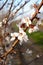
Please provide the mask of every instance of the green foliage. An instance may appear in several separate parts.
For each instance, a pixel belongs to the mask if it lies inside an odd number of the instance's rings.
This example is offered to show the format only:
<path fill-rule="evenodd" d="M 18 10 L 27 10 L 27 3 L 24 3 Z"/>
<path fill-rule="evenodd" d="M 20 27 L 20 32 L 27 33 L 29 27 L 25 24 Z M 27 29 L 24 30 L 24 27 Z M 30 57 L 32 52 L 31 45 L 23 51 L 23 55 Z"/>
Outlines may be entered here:
<path fill-rule="evenodd" d="M 43 32 L 37 31 L 39 32 L 34 32 L 31 34 L 27 33 L 29 32 L 27 30 L 26 32 L 28 36 L 28 37 L 32 38 L 35 42 L 36 43 L 40 45 L 43 45 Z"/>

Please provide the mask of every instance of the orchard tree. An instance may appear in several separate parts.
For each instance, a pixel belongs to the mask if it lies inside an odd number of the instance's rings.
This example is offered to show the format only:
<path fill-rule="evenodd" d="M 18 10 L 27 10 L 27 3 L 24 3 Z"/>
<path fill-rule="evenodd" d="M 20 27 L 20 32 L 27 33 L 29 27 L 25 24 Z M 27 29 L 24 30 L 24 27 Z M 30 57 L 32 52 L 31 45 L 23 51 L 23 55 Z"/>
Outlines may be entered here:
<path fill-rule="evenodd" d="M 2 65 L 7 65 L 8 57 L 7 59 L 8 55 L 14 54 L 12 53 L 16 54 L 16 50 L 15 52 L 14 47 L 18 44 L 20 44 L 20 48 L 24 40 L 24 42 L 27 42 L 28 40 L 28 36 L 26 35 L 26 31 L 28 28 L 28 31 L 31 35 L 32 32 L 39 31 L 38 25 L 40 25 L 36 23 L 36 25 L 33 25 L 32 22 L 34 18 L 35 18 L 39 19 L 35 16 L 39 13 L 39 11 L 43 4 L 43 0 L 42 0 L 40 4 L 38 4 L 38 5 L 34 3 L 31 5 L 30 4 L 30 9 L 31 7 L 34 8 L 35 12 L 34 12 L 30 15 L 31 17 L 30 19 L 27 15 L 25 18 L 25 16 L 21 19 L 19 24 L 16 24 L 19 29 L 19 32 L 13 32 L 10 25 L 13 19 L 14 19 L 15 22 L 15 18 L 19 16 L 24 14 L 26 12 L 23 11 L 25 6 L 27 6 L 25 5 L 31 1 L 32 0 L 24 0 L 25 1 L 22 0 L 21 0 L 15 5 L 16 0 L 11 0 L 11 3 L 10 0 L 8 4 L 8 0 L 7 0 L 2 4 L 1 5 L 3 6 L 0 7 L 0 11 L 2 11 L 6 5 L 6 3 L 8 7 L 9 5 L 8 10 L 6 9 L 7 10 L 2 19 L 2 21 L 0 21 L 0 46 L 1 50 L 0 57 L 0 62 L 4 64 Z M 21 53 L 20 49 L 19 47 L 19 51 L 21 58 L 20 58 L 22 62 L 24 62 L 23 59 L 23 57 Z M 34 58 L 35 61 L 38 57 L 39 59 L 39 55 L 36 55 L 38 56 Z M 23 9 L 22 12 L 23 13 L 19 13 L 19 11 L 22 9 Z M 21 2 L 23 1 L 24 3 Z M 33 60 L 30 62 L 31 63 Z M 7 47 L 8 45 L 8 49 Z M 31 53 L 30 51 L 29 53 Z M 22 64 L 24 65 L 24 63 Z M 1 0 L 0 1 L 1 3 Z M 37 3 L 37 2 L 36 1 L 36 3 Z M 5 61 L 6 61 L 6 62 L 5 63 Z"/>

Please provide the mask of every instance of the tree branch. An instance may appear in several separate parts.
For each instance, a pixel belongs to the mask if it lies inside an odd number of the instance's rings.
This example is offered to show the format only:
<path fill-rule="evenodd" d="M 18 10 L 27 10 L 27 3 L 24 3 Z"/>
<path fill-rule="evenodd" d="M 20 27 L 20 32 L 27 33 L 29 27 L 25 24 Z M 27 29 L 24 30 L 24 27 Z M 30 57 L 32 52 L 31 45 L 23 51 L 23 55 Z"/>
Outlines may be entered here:
<path fill-rule="evenodd" d="M 0 9 L 1 11 L 3 8 L 6 4 L 8 0 L 5 1 L 5 2 Z"/>
<path fill-rule="evenodd" d="M 20 40 L 16 39 L 11 48 L 5 53 L 4 54 L 3 56 L 2 54 L 2 58 L 7 56 L 13 49 L 14 47 L 19 41 Z M 42 1 L 38 8 L 38 12 L 43 4 L 43 1 Z M 37 14 L 36 12 L 35 14 L 31 20 L 33 20 Z M 24 30 L 25 32 L 28 28 L 27 26 L 26 29 Z M 17 12 L 19 10 L 18 8 Z M 21 8 L 24 6 L 20 7 Z M 25 4 L 26 4 L 26 3 L 25 2 Z"/>
<path fill-rule="evenodd" d="M 25 1 L 25 3 L 16 10 L 17 11 L 13 13 L 13 16 L 9 17 L 9 20 L 17 14 L 19 10 L 25 6 L 29 1 Z"/>
<path fill-rule="evenodd" d="M 42 0 L 40 4 L 37 9 L 39 13 L 39 11 L 40 9 L 43 4 L 43 0 Z M 36 11 L 31 20 L 32 21 L 36 16 L 38 14 L 37 11 Z"/>
<path fill-rule="evenodd" d="M 14 0 L 12 0 L 12 2 L 8 12 L 8 15 L 4 18 L 7 18 L 6 24 L 5 27 L 6 27 L 9 20 L 9 17 L 11 13 L 12 5 L 13 7 Z"/>

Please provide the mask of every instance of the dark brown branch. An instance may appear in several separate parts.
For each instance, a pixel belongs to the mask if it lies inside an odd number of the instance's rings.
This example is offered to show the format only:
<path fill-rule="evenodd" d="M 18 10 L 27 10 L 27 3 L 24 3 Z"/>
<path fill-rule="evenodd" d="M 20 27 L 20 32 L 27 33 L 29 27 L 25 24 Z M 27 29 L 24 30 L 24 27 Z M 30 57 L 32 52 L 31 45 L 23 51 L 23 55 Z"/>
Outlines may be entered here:
<path fill-rule="evenodd" d="M 12 1 L 9 11 L 9 16 L 11 12 L 11 11 L 14 1 L 15 0 L 12 0 Z"/>
<path fill-rule="evenodd" d="M 29 1 L 25 1 L 25 3 L 16 10 L 16 13 L 15 11 L 13 17 L 17 14 L 19 10 L 25 6 Z M 9 19 L 9 21 L 11 17 L 12 19 L 12 15 Z"/>
<path fill-rule="evenodd" d="M 15 13 L 13 14 L 17 14 L 18 11 L 25 6 L 28 2 L 24 1 L 26 2 L 21 6 L 19 7 L 21 8 L 17 9 Z"/>
<path fill-rule="evenodd" d="M 7 56 L 13 49 L 17 42 L 18 44 L 19 40 L 18 39 L 16 40 L 15 41 L 12 46 L 7 52 L 3 54 L 1 58 L 7 57 Z"/>
<path fill-rule="evenodd" d="M 31 21 L 35 18 L 38 13 L 40 9 L 43 4 L 43 0 L 42 0 L 39 6 L 38 5 L 36 11 L 31 20 Z M 25 6 L 28 2 L 25 2 L 19 9 L 18 8 L 14 14 L 14 17 L 16 15 L 19 10 Z M 20 16 L 22 14 L 21 12 Z M 38 11 L 38 12 L 37 13 L 37 11 Z M 12 18 L 12 17 L 11 16 L 11 18 Z M 9 18 L 9 20 L 10 20 L 10 19 Z"/>
<path fill-rule="evenodd" d="M 5 1 L 5 2 L 0 9 L 1 11 L 3 8 L 6 4 L 8 0 Z"/>
<path fill-rule="evenodd" d="M 12 7 L 14 2 L 14 0 L 12 0 L 12 2 L 8 12 L 8 15 L 6 17 L 7 19 L 5 27 L 6 27 L 9 20 L 9 15 L 10 17 Z"/>
<path fill-rule="evenodd" d="M 17 17 L 26 13 L 30 11 L 26 11 L 26 12 L 18 14 L 15 18 L 17 18 Z M 38 19 L 40 18 L 34 17 Z M 38 13 L 40 13 L 39 11 Z"/>
<path fill-rule="evenodd" d="M 6 27 L 9 20 L 16 15 L 18 11 L 26 5 L 29 1 L 25 1 L 25 3 L 21 6 L 19 6 L 21 7 L 17 9 L 16 12 L 15 11 L 13 17 L 12 14 L 10 18 L 11 11 L 10 11 L 12 7 L 9 9 L 9 14 L 6 16 L 7 20 L 5 27 Z"/>
<path fill-rule="evenodd" d="M 29 2 L 31 1 L 29 0 L 28 1 L 24 1 L 26 2 L 21 6 L 19 7 L 21 8 L 17 9 L 17 12 L 16 10 L 15 14 L 22 8 Z M 21 0 L 22 1 L 18 3 L 16 7 L 23 1 Z"/>
<path fill-rule="evenodd" d="M 42 0 L 40 4 L 37 8 L 38 12 L 39 12 L 40 9 L 43 4 L 43 0 Z M 36 16 L 38 14 L 37 11 L 36 11 L 31 20 L 32 21 Z"/>

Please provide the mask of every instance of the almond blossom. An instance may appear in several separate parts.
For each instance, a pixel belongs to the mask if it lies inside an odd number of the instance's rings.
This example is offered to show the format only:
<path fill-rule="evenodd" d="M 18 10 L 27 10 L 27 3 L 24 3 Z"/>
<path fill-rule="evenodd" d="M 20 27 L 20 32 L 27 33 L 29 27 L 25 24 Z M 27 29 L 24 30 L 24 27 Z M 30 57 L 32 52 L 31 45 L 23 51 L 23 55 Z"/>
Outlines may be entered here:
<path fill-rule="evenodd" d="M 25 23 L 29 28 L 29 24 L 31 24 L 31 22 L 29 18 L 27 17 L 28 18 L 23 18 L 19 24 L 17 25 L 19 28 L 19 33 L 16 32 L 12 33 L 11 34 L 11 38 L 12 36 L 11 41 L 15 40 L 16 36 L 20 42 L 20 46 L 24 40 L 26 43 L 28 39 L 28 37 L 21 27 L 19 27 L 23 24 L 21 23 Z"/>
<path fill-rule="evenodd" d="M 37 25 L 35 27 L 34 25 L 31 29 L 30 27 L 28 31 L 29 33 L 36 32 L 39 30 L 39 29 Z"/>
<path fill-rule="evenodd" d="M 34 32 L 39 30 L 38 26 L 34 26 L 33 31 Z"/>
<path fill-rule="evenodd" d="M 18 39 L 20 40 L 20 44 L 22 44 L 23 41 L 27 42 L 28 38 L 28 37 L 24 31 L 20 28 L 19 29 L 19 34 Z"/>
<path fill-rule="evenodd" d="M 26 43 L 28 39 L 28 37 L 24 31 L 20 28 L 19 29 L 19 33 L 16 32 L 12 33 L 11 32 L 11 37 L 12 37 L 10 41 L 14 41 L 16 37 L 17 37 L 20 42 L 20 46 L 24 40 Z"/>
<path fill-rule="evenodd" d="M 21 27 L 22 24 L 26 24 L 27 27 L 28 25 L 28 28 L 31 23 L 30 19 L 28 18 L 30 17 L 27 17 L 23 18 L 19 24 L 16 26 Z"/>
<path fill-rule="evenodd" d="M 28 32 L 31 33 L 33 32 L 33 29 L 31 28 L 29 28 Z"/>
<path fill-rule="evenodd" d="M 25 20 L 26 26 L 27 24 L 28 28 L 31 23 L 31 21 L 28 16 L 27 18 L 26 16 Z"/>
<path fill-rule="evenodd" d="M 18 34 L 19 33 L 15 32 L 10 34 L 12 38 L 11 37 L 10 41 L 14 41 L 17 36 L 18 38 Z"/>
<path fill-rule="evenodd" d="M 7 20 L 7 18 L 4 18 L 3 21 L 4 24 L 6 24 Z"/>

